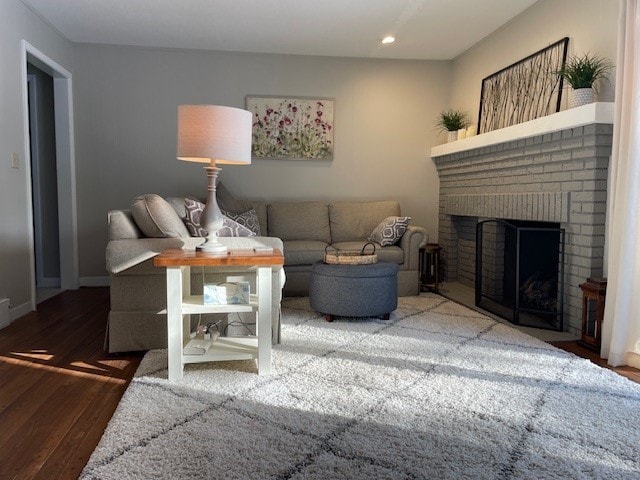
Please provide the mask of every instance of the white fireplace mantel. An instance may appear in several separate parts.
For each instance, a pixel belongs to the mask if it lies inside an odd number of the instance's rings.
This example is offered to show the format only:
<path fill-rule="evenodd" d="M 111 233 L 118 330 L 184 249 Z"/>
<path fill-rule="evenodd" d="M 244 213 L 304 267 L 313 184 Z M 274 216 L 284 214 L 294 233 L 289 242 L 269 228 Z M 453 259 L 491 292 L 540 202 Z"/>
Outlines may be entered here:
<path fill-rule="evenodd" d="M 613 124 L 614 112 L 614 104 L 610 102 L 597 102 L 570 109 L 522 123 L 452 142 L 432 147 L 431 152 L 431 158 L 513 141 L 591 124 Z"/>

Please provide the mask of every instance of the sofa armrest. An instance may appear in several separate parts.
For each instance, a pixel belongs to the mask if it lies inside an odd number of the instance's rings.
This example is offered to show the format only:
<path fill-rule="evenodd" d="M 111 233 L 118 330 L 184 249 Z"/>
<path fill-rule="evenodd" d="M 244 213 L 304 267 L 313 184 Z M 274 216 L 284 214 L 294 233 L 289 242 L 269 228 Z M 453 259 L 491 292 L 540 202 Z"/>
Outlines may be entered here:
<path fill-rule="evenodd" d="M 106 249 L 106 266 L 108 273 L 114 275 L 154 257 L 164 251 L 170 249 L 179 249 L 186 248 L 185 241 L 191 239 L 175 238 L 141 238 L 137 239 L 128 239 L 112 240 L 108 242 Z M 204 239 L 200 239 L 200 244 Z"/>
<path fill-rule="evenodd" d="M 428 244 L 428 233 L 424 228 L 416 226 L 409 225 L 406 231 L 400 241 L 399 245 L 404 253 L 404 262 L 400 269 L 405 270 L 419 270 L 419 250 Z"/>

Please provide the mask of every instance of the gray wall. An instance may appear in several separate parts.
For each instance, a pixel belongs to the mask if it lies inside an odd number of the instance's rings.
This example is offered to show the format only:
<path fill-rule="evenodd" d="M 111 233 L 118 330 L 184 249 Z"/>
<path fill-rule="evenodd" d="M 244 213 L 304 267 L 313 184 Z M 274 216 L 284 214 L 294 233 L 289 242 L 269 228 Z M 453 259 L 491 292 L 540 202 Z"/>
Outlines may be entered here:
<path fill-rule="evenodd" d="M 0 298 L 10 298 L 12 307 L 26 306 L 30 300 L 30 251 L 28 243 L 29 221 L 27 187 L 29 180 L 26 175 L 24 140 L 25 136 L 22 100 L 22 91 L 23 85 L 20 40 L 24 39 L 64 67 L 70 70 L 72 65 L 73 47 L 62 38 L 22 3 L 16 0 L 0 0 L 0 196 L 0 287 Z M 19 153 L 21 165 L 19 169 L 12 169 L 10 163 L 10 156 L 13 151 Z"/>
<path fill-rule="evenodd" d="M 229 189 L 240 197 L 273 201 L 296 199 L 398 199 L 404 213 L 413 217 L 412 223 L 426 227 L 432 239 L 437 238 L 438 177 L 434 166 L 428 157 L 429 148 L 438 142 L 434 121 L 439 111 L 446 106 L 451 62 L 401 61 L 186 51 L 121 47 L 77 46 L 74 75 L 80 266 L 81 277 L 105 275 L 104 252 L 107 237 L 106 218 L 108 209 L 127 208 L 135 196 L 146 193 L 206 195 L 206 179 L 201 165 L 176 160 L 176 106 L 185 103 L 206 103 L 243 107 L 247 94 L 314 96 L 335 98 L 335 149 L 333 161 L 256 160 L 249 166 L 223 166 L 221 177 Z"/>
<path fill-rule="evenodd" d="M 615 64 L 616 57 L 619 0 L 541 0 L 527 10 L 455 59 L 453 63 L 453 73 L 450 96 L 451 106 L 468 112 L 473 122 L 477 123 L 481 85 L 483 78 L 557 41 L 566 36 L 570 37 L 568 55 L 576 54 L 581 55 L 588 52 L 606 57 Z M 599 87 L 599 100 L 612 102 L 614 98 L 613 81 L 616 73 L 612 71 L 610 83 L 604 82 Z M 568 87 L 562 92 L 563 104 L 561 109 L 565 109 L 568 96 Z"/>

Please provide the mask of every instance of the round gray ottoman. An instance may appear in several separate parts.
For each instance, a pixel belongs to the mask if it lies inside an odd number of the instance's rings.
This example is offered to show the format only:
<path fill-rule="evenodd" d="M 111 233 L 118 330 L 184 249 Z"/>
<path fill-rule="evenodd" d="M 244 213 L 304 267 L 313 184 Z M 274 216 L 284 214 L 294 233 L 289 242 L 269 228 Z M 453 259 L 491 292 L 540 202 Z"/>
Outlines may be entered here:
<path fill-rule="evenodd" d="M 397 275 L 399 268 L 397 264 L 386 262 L 379 262 L 368 265 L 339 265 L 317 262 L 313 264 L 310 278 L 309 291 L 310 304 L 312 309 L 325 315 L 328 321 L 332 321 L 333 316 L 356 317 L 365 317 L 382 316 L 387 320 L 391 312 L 397 308 Z"/>

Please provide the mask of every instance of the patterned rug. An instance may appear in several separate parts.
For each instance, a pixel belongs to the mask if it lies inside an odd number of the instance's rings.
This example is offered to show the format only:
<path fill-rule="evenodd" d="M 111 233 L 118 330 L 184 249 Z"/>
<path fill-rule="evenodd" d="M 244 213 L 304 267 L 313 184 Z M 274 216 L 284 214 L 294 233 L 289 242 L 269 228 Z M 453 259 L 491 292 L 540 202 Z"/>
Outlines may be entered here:
<path fill-rule="evenodd" d="M 640 479 L 640 385 L 519 332 L 515 329 L 431 293 L 402 298 L 391 319 L 338 319 L 330 324 L 310 309 L 307 298 L 284 299 L 282 343 L 273 349 L 273 375 L 257 376 L 254 361 L 188 365 L 182 382 L 167 383 L 166 351 L 149 351 L 80 478 L 90 479 L 440 479 Z"/>

